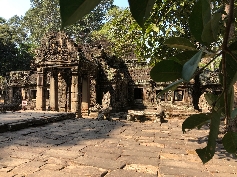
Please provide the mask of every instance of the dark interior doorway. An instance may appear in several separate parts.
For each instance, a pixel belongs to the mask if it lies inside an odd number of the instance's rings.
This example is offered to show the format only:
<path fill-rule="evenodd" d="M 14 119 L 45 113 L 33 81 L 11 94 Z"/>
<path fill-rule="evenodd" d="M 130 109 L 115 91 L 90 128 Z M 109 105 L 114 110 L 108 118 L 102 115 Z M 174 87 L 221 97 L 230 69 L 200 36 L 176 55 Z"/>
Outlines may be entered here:
<path fill-rule="evenodd" d="M 134 88 L 134 99 L 143 99 L 143 88 Z"/>

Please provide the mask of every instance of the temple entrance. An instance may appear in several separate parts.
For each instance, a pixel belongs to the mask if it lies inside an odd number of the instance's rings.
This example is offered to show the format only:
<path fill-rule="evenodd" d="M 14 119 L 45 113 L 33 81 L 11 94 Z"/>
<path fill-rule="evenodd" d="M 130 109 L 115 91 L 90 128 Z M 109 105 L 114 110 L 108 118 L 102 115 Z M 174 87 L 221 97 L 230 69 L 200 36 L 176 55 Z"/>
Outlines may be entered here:
<path fill-rule="evenodd" d="M 143 99 L 143 88 L 134 88 L 134 99 Z"/>

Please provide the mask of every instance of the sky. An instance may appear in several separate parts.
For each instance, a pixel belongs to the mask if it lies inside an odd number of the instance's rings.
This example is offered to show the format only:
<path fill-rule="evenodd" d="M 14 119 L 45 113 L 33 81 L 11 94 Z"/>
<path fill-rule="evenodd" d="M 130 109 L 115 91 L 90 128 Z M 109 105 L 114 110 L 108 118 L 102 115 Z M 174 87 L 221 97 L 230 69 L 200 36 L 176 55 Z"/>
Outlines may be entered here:
<path fill-rule="evenodd" d="M 6 19 L 7 20 L 11 17 L 15 15 L 21 16 L 22 14 L 22 17 L 25 13 L 30 7 L 30 0 L 0 0 L 0 17 L 2 17 Z M 119 6 L 122 7 L 128 7 L 128 0 L 114 0 L 114 4 Z"/>

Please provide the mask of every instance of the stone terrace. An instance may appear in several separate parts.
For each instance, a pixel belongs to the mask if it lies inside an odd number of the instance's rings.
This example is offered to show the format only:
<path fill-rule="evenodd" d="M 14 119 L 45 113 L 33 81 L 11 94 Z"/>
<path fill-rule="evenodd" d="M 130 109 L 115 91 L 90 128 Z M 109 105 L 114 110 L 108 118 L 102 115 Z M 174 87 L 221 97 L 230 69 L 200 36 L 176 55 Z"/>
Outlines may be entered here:
<path fill-rule="evenodd" d="M 236 160 L 230 155 L 225 152 L 222 145 L 217 143 L 217 152 L 211 161 L 203 165 L 195 152 L 195 149 L 205 147 L 208 133 L 207 126 L 200 130 L 193 130 L 183 134 L 181 128 L 182 120 L 176 118 L 168 119 L 168 122 L 162 124 L 149 121 L 143 123 L 120 120 L 109 121 L 105 120 L 100 121 L 90 118 L 85 119 L 73 119 L 65 120 L 44 125 L 37 127 L 30 127 L 13 132 L 9 131 L 0 134 L 0 176 L 5 177 L 12 176 L 16 177 L 20 176 L 33 177 L 55 177 L 61 176 L 70 177 L 98 176 L 113 177 L 119 177 L 124 176 L 129 177 L 139 177 L 162 176 L 166 177 L 195 176 L 224 176 L 233 177 L 237 175 Z M 1 119 L 4 114 L 0 114 L 0 121 Z M 14 113 L 20 115 L 25 115 L 22 113 Z"/>

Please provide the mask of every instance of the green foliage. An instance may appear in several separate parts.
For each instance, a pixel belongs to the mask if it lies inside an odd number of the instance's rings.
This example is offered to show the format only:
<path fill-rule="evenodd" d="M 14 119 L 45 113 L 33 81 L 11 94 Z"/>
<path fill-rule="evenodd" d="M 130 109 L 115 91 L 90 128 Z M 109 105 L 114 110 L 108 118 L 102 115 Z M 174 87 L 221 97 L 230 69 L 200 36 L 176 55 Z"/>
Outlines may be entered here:
<path fill-rule="evenodd" d="M 182 79 L 178 80 L 169 85 L 156 95 L 159 96 L 161 96 L 165 93 L 169 91 L 173 91 L 181 84 L 185 82 L 183 81 L 185 80 Z"/>
<path fill-rule="evenodd" d="M 139 25 L 139 26 L 144 27 L 144 25 L 146 21 L 150 15 L 150 13 L 154 5 L 155 1 L 156 0 L 128 0 L 130 7 L 130 8 L 132 15 Z"/>
<path fill-rule="evenodd" d="M 192 129 L 196 128 L 196 127 L 200 129 L 202 125 L 204 125 L 207 121 L 211 119 L 211 118 L 210 114 L 206 114 L 202 113 L 200 114 L 196 114 L 192 115 L 185 120 L 182 125 L 182 130 L 185 134 L 185 129 Z"/>
<path fill-rule="evenodd" d="M 163 59 L 168 58 L 179 53 L 179 50 L 174 48 L 170 48 L 166 45 L 162 44 L 173 35 L 183 37 L 190 37 L 189 41 L 193 41 L 188 30 L 187 20 L 181 16 L 189 16 L 191 8 L 194 1 L 188 1 L 188 5 L 180 6 L 180 1 L 170 2 L 172 1 L 168 0 L 164 2 L 156 1 L 154 6 L 150 13 L 151 15 L 144 24 L 141 28 L 136 21 L 132 18 L 132 14 L 130 13 L 129 9 L 120 9 L 116 7 L 107 14 L 108 19 L 102 29 L 93 34 L 94 39 L 105 40 L 109 41 L 111 45 L 111 49 L 114 54 L 123 58 L 128 58 L 131 52 L 136 54 L 136 57 L 142 60 L 149 60 L 150 64 L 153 65 Z M 138 4 L 149 3 L 153 1 L 138 1 L 134 0 L 130 8 L 134 6 L 134 9 L 138 8 Z M 144 5 L 142 9 L 145 11 L 149 9 L 143 9 L 147 5 Z M 182 11 L 184 6 L 187 11 Z M 176 19 L 177 14 L 180 18 Z M 192 43 L 192 47 L 196 47 Z M 136 5 L 134 4 L 136 1 Z"/>
<path fill-rule="evenodd" d="M 227 88 L 229 92 L 232 89 L 233 85 L 237 80 L 237 60 L 232 57 L 233 56 L 227 55 L 226 58 L 226 74 Z"/>
<path fill-rule="evenodd" d="M 232 53 L 237 54 L 237 41 L 236 41 L 232 43 L 231 43 L 229 47 L 229 49 Z"/>
<path fill-rule="evenodd" d="M 186 51 L 179 53 L 173 57 L 177 58 L 178 62 L 183 65 L 185 63 L 197 53 L 197 51 Z"/>
<path fill-rule="evenodd" d="M 208 1 L 209 0 L 199 0 L 194 6 L 194 7 L 189 19 L 189 24 L 190 30 L 192 34 L 198 42 L 204 43 L 202 39 L 202 35 L 203 31 L 204 28 L 211 18 L 211 14 L 210 5 Z"/>
<path fill-rule="evenodd" d="M 196 50 L 195 45 L 188 40 L 184 38 L 180 37 L 172 37 L 168 39 L 163 43 L 166 45 L 172 48 L 175 48 L 185 50 L 185 49 L 190 50 Z"/>
<path fill-rule="evenodd" d="M 193 75 L 196 70 L 201 59 L 202 55 L 202 53 L 204 52 L 200 51 L 198 52 L 189 60 L 183 65 L 182 74 L 182 78 L 186 81 L 190 81 L 193 76 Z"/>
<path fill-rule="evenodd" d="M 231 132 L 227 132 L 224 136 L 222 140 L 224 147 L 225 148 L 227 152 L 232 153 L 236 153 L 237 151 L 237 132 L 233 132 L 229 131 Z"/>
<path fill-rule="evenodd" d="M 71 25 L 87 14 L 91 11 L 99 4 L 101 0 L 92 0 L 94 1 L 88 0 L 76 0 L 78 1 L 72 0 L 63 1 L 65 0 L 59 0 L 60 6 L 62 8 L 60 8 L 62 23 L 62 28 Z"/>
<path fill-rule="evenodd" d="M 110 45 L 104 46 L 107 50 L 107 52 L 109 52 L 115 55 L 124 59 L 128 58 L 132 53 L 134 53 L 138 54 L 140 49 L 140 45 L 136 45 L 142 40 L 142 30 L 132 17 L 131 12 L 127 9 L 123 9 L 117 7 L 113 7 L 108 13 L 107 16 L 107 21 L 100 30 L 92 32 L 93 38 L 93 40 L 102 40 L 100 41 L 107 40 L 109 44 Z"/>
<path fill-rule="evenodd" d="M 204 163 L 209 162 L 207 161 L 211 160 L 214 155 L 216 146 L 216 140 L 218 136 L 219 131 L 220 119 L 220 112 L 217 112 L 213 111 L 211 115 L 210 113 L 211 124 L 210 122 L 210 130 L 208 138 L 208 142 L 206 147 L 202 149 L 196 149 L 196 151 L 198 155 L 202 161 Z"/>
<path fill-rule="evenodd" d="M 154 81 L 158 82 L 162 82 L 173 81 L 178 79 L 182 77 L 181 73 L 182 71 L 182 65 L 172 60 L 164 60 L 162 61 L 161 61 L 154 66 L 150 72 L 151 77 Z"/>
<path fill-rule="evenodd" d="M 226 1 L 214 0 L 211 1 L 207 0 L 180 0 L 174 1 L 170 0 L 162 1 L 155 1 L 154 7 L 150 8 L 154 1 L 129 0 L 130 8 L 133 16 L 138 24 L 142 29 L 134 25 L 134 20 L 129 23 L 124 23 L 126 16 L 117 19 L 116 12 L 112 19 L 114 23 L 110 24 L 110 28 L 106 28 L 108 33 L 110 29 L 116 29 L 118 38 L 123 36 L 126 32 L 137 31 L 138 35 L 130 35 L 128 41 L 133 38 L 132 46 L 137 47 L 138 55 L 150 59 L 150 62 L 155 65 L 151 71 L 151 77 L 158 82 L 170 81 L 174 82 L 158 94 L 158 96 L 170 90 L 174 90 L 178 85 L 188 81 L 197 75 L 211 63 L 200 66 L 204 67 L 197 70 L 203 57 L 209 57 L 211 61 L 220 61 L 220 83 L 222 86 L 222 93 L 218 95 L 208 93 L 204 96 L 208 102 L 212 107 L 212 113 L 208 114 L 200 114 L 191 116 L 184 121 L 182 129 L 187 129 L 200 128 L 206 121 L 211 120 L 207 146 L 202 149 L 197 149 L 196 151 L 203 163 L 207 162 L 214 156 L 216 144 L 216 139 L 218 135 L 220 123 L 220 117 L 224 116 L 227 121 L 226 128 L 228 131 L 223 139 L 223 143 L 226 150 L 231 153 L 236 153 L 236 146 L 237 136 L 235 131 L 236 127 L 230 127 L 230 119 L 236 119 L 236 110 L 233 110 L 234 91 L 233 85 L 237 80 L 237 49 L 236 36 L 234 35 L 235 29 L 233 25 L 236 21 L 236 9 L 237 4 L 232 0 L 225 5 Z M 120 23 L 120 19 L 122 19 L 123 27 L 121 24 L 117 27 L 116 25 Z M 127 29 L 118 36 L 120 30 Z M 130 29 L 128 26 L 134 26 Z M 168 58 L 170 60 L 163 60 Z"/>
<path fill-rule="evenodd" d="M 234 119 L 236 118 L 237 114 L 237 108 L 235 109 L 231 112 L 231 118 Z"/>
<path fill-rule="evenodd" d="M 37 47 L 45 33 L 52 31 L 57 31 L 61 30 L 62 25 L 64 27 L 64 31 L 76 40 L 77 42 L 84 43 L 90 40 L 90 35 L 92 31 L 97 30 L 101 28 L 105 21 L 105 15 L 112 6 L 114 0 L 99 0 L 91 2 L 92 1 L 70 1 L 48 0 L 31 0 L 31 7 L 26 13 L 23 19 L 23 24 L 24 28 L 28 30 L 30 43 L 35 47 Z M 86 8 L 88 4 L 93 5 L 93 7 L 97 4 L 100 3 L 96 8 L 93 8 L 89 11 L 90 13 L 85 16 L 75 23 L 74 25 L 68 26 L 73 21 L 73 15 L 68 14 L 73 8 L 78 14 L 86 12 L 87 8 Z M 60 11 L 64 14 L 67 14 L 66 16 L 62 15 L 63 19 L 63 24 L 61 24 Z M 60 10 L 59 1 L 61 5 L 63 5 Z M 83 5 L 82 9 L 80 5 Z"/>
<path fill-rule="evenodd" d="M 21 18 L 17 16 L 14 16 L 7 21 L 1 19 L 0 28 L 0 75 L 5 76 L 7 72 L 13 71 L 16 70 L 29 70 L 30 68 L 30 63 L 33 58 L 33 57 L 30 51 L 30 47 L 27 43 L 27 36 L 26 32 L 22 27 L 21 29 L 20 21 L 21 23 Z"/>
<path fill-rule="evenodd" d="M 220 30 L 220 26 L 219 23 L 222 15 L 221 13 L 217 13 L 215 14 L 214 14 L 212 19 L 209 20 L 209 21 L 204 27 L 201 38 L 203 39 L 201 40 L 209 44 L 217 40 L 218 39 L 218 35 Z"/>

